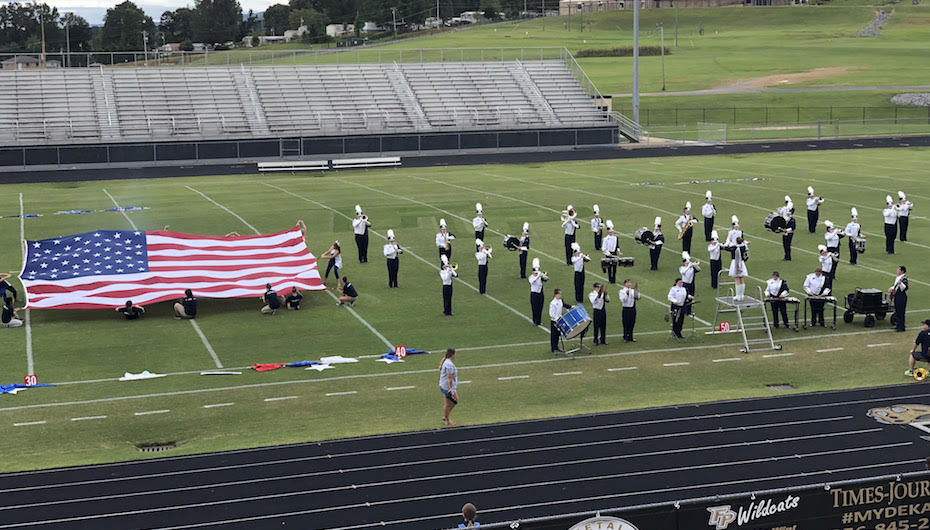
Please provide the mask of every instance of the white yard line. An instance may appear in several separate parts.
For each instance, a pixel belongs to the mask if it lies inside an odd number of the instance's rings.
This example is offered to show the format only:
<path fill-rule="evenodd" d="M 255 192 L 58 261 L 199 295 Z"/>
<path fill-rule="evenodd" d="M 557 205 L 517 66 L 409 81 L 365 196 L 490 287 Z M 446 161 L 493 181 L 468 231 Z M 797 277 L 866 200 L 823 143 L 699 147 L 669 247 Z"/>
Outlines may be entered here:
<path fill-rule="evenodd" d="M 414 389 L 417 387 L 415 386 L 400 386 L 396 387 L 387 387 L 386 390 L 388 391 L 407 390 Z"/>
<path fill-rule="evenodd" d="M 214 349 L 201 329 L 197 323 L 192 319 L 188 319 L 188 321 L 191 325 L 195 331 L 210 354 L 217 368 L 224 368 L 224 367 Z"/>
<path fill-rule="evenodd" d="M 24 314 L 24 319 L 27 365 L 27 375 L 35 374 L 32 335 L 30 310 L 27 308 Z M 20 238 L 23 257 L 23 266 L 21 270 L 24 270 L 27 258 L 24 221 L 25 223 L 24 211 L 23 194 L 19 193 L 20 217 Z M 26 304 L 28 307 L 28 297 L 24 286 L 23 290 L 26 295 Z"/>
<path fill-rule="evenodd" d="M 286 400 L 296 399 L 299 397 L 297 396 L 285 396 L 281 397 L 277 397 L 265 398 L 264 401 L 267 402 L 279 401 Z"/>
<path fill-rule="evenodd" d="M 353 395 L 359 393 L 356 391 L 347 391 L 343 392 L 338 392 L 326 393 L 325 396 L 327 397 L 338 396 L 349 395 Z"/>
<path fill-rule="evenodd" d="M 108 417 L 105 415 L 97 415 L 99 416 L 95 416 L 79 417 L 71 418 L 71 421 L 83 421 L 96 420 L 105 419 Z"/>
<path fill-rule="evenodd" d="M 762 355 L 762 358 L 772 358 L 783 357 L 792 356 L 795 354 L 791 353 L 779 353 L 777 354 L 766 354 Z"/>
<path fill-rule="evenodd" d="M 308 198 L 272 184 L 266 183 L 262 183 L 267 186 L 285 193 L 328 210 L 349 220 L 353 219 L 339 211 L 317 201 Z M 528 322 L 532 323 L 532 319 L 528 317 L 523 313 L 490 295 L 486 294 L 482 295 L 512 312 Z M 433 263 L 427 260 L 409 250 L 405 250 L 405 254 L 411 256 L 437 270 L 440 268 Z M 478 293 L 478 288 L 460 278 L 455 278 L 458 282 L 468 287 Z M 386 236 L 374 230 L 369 231 L 382 239 L 386 240 Z M 537 328 L 548 334 L 550 329 L 542 326 L 537 326 Z M 389 345 L 392 349 L 394 345 Z"/>
<path fill-rule="evenodd" d="M 838 347 L 834 348 L 820 349 L 816 350 L 817 353 L 831 352 L 838 351 L 842 351 L 845 349 L 842 347 Z"/>
<path fill-rule="evenodd" d="M 870 348 L 875 347 L 879 347 L 888 346 L 892 344 L 893 343 L 877 343 L 875 344 L 869 344 L 866 346 Z"/>
<path fill-rule="evenodd" d="M 139 412 L 135 412 L 134 415 L 136 416 L 140 416 L 157 414 L 161 414 L 170 412 L 170 409 L 162 409 L 160 410 L 156 410 Z"/>
<path fill-rule="evenodd" d="M 632 367 L 627 367 L 611 368 L 607 369 L 608 372 L 629 371 L 638 369 L 639 368 L 634 366 Z"/>
<path fill-rule="evenodd" d="M 45 424 L 48 422 L 43 420 L 44 421 L 36 421 L 26 422 L 14 423 L 13 425 L 14 427 L 25 426 L 40 425 Z"/>
<path fill-rule="evenodd" d="M 189 186 L 184 186 L 188 189 L 200 195 L 205 199 L 218 207 L 222 209 L 240 221 L 246 226 L 252 230 L 255 234 L 259 235 L 260 233 L 254 226 L 249 223 L 243 218 L 225 206 L 219 203 L 205 194 Z"/>
<path fill-rule="evenodd" d="M 121 211 L 122 214 L 129 223 L 134 230 L 138 230 L 138 228 L 132 219 L 128 215 L 125 211 Z M 102 191 L 110 198 L 113 203 L 115 207 L 120 208 L 120 206 L 114 197 L 105 189 Z"/>
<path fill-rule="evenodd" d="M 554 373 L 551 375 L 556 376 L 560 376 L 577 375 L 581 375 L 584 373 L 580 371 L 573 371 L 571 372 L 564 372 Z"/>
<path fill-rule="evenodd" d="M 663 366 L 666 367 L 686 366 L 692 364 L 689 362 L 675 362 L 673 363 L 664 363 Z"/>
<path fill-rule="evenodd" d="M 740 358 L 725 358 L 721 359 L 714 359 L 711 361 L 715 363 L 726 362 L 738 361 L 743 360 Z"/>
<path fill-rule="evenodd" d="M 528 375 L 521 375 L 517 376 L 513 376 L 499 377 L 496 379 L 500 381 L 505 381 L 521 379 L 528 379 L 531 377 Z"/>
<path fill-rule="evenodd" d="M 504 199 L 551 211 L 554 213 L 560 213 L 558 210 L 538 204 L 470 187 L 453 184 L 446 182 L 441 183 L 437 181 L 420 177 L 412 176 L 412 178 L 458 188 L 476 193 L 498 197 Z M 407 198 L 404 199 L 435 209 L 448 215 L 459 219 L 470 224 L 469 220 L 448 211 L 427 203 Z M 561 264 L 565 262 L 560 258 L 544 252 L 535 247 L 530 250 L 535 254 L 539 254 Z M 667 308 L 668 303 L 643 294 L 641 297 L 648 300 Z M 585 271 L 589 274 L 606 282 L 607 278 L 592 271 Z M 711 323 L 697 317 L 693 317 L 699 322 L 710 327 Z M 493 229 L 488 228 L 487 230 L 502 236 L 506 235 Z M 632 239 L 633 235 L 620 232 L 615 233 L 628 237 Z M 497 177 L 498 175 L 485 173 L 489 175 Z M 373 188 L 368 188 L 374 191 L 380 191 Z M 585 220 L 579 218 L 580 222 Z"/>
<path fill-rule="evenodd" d="M 233 402 L 225 402 L 227 403 L 222 403 L 203 405 L 202 408 L 215 408 L 231 406 L 235 405 L 235 403 Z"/>

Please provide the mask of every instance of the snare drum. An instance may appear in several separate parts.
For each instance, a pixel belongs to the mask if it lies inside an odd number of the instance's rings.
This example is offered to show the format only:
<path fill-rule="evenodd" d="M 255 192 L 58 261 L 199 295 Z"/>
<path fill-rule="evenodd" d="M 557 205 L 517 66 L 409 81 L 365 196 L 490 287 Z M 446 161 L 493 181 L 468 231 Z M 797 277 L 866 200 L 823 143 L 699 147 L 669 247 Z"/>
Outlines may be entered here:
<path fill-rule="evenodd" d="M 618 263 L 620 267 L 633 267 L 634 265 L 634 257 L 621 257 L 623 258 L 619 258 Z"/>
<path fill-rule="evenodd" d="M 787 226 L 787 222 L 785 218 L 781 215 L 777 213 L 771 213 L 765 218 L 764 223 L 764 227 L 767 229 L 777 233 L 783 231 Z"/>
<path fill-rule="evenodd" d="M 646 246 L 651 245 L 654 238 L 654 234 L 646 227 L 642 227 L 634 233 L 634 238 L 636 242 Z"/>
<path fill-rule="evenodd" d="M 857 253 L 861 254 L 866 251 L 866 238 L 859 236 L 852 236 L 851 240 Z"/>
<path fill-rule="evenodd" d="M 571 309 L 557 321 L 557 327 L 565 339 L 571 339 L 576 337 L 588 329 L 592 321 L 583 306 L 579 304 L 575 306 Z"/>

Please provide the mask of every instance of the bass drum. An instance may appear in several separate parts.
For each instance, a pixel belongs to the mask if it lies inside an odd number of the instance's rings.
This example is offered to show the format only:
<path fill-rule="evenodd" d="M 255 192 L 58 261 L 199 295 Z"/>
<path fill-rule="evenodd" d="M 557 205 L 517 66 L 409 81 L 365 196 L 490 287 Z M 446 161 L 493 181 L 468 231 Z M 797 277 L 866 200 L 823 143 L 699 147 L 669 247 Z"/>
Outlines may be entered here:
<path fill-rule="evenodd" d="M 777 213 L 771 213 L 765 218 L 764 223 L 764 227 L 769 230 L 777 233 L 783 231 L 787 226 L 787 222 L 785 218 L 781 215 Z"/>
<path fill-rule="evenodd" d="M 587 330 L 592 321 L 584 307 L 580 304 L 575 306 L 571 309 L 557 321 L 557 327 L 565 339 L 573 339 Z"/>
<path fill-rule="evenodd" d="M 519 247 L 520 242 L 518 238 L 514 236 L 510 235 L 506 235 L 503 240 L 503 247 L 511 251 L 516 251 Z"/>
<path fill-rule="evenodd" d="M 654 239 L 654 235 L 647 227 L 643 227 L 634 232 L 634 238 L 636 242 L 645 245 L 650 245 Z"/>

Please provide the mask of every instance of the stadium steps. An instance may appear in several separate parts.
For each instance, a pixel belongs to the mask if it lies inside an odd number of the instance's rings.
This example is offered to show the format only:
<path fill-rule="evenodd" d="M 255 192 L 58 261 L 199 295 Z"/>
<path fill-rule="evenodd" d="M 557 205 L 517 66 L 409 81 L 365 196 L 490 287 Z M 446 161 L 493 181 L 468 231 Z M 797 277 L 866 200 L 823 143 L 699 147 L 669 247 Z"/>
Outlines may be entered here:
<path fill-rule="evenodd" d="M 405 75 L 396 62 L 395 62 L 392 67 L 388 68 L 385 73 L 403 106 L 409 118 L 417 130 L 428 130 L 432 128 L 424 112 Z"/>
<path fill-rule="evenodd" d="M 92 79 L 96 112 L 96 117 L 101 138 L 109 140 L 118 139 L 121 137 L 116 109 L 115 94 L 113 90 L 112 81 L 110 74 L 101 68 L 92 75 Z"/>
<path fill-rule="evenodd" d="M 537 112 L 548 125 L 555 125 L 559 124 L 559 120 L 554 111 L 547 101 L 544 95 L 540 92 L 539 88 L 530 76 L 526 69 L 521 61 L 515 61 L 514 65 L 511 69 L 511 73 L 518 84 L 523 90 L 527 98 L 534 106 Z"/>
<path fill-rule="evenodd" d="M 251 72 L 247 72 L 243 64 L 240 70 L 231 72 L 233 79 L 242 107 L 249 119 L 248 121 L 251 132 L 254 136 L 266 136 L 271 134 L 264 111 L 256 91 L 255 83 L 252 77 Z"/>

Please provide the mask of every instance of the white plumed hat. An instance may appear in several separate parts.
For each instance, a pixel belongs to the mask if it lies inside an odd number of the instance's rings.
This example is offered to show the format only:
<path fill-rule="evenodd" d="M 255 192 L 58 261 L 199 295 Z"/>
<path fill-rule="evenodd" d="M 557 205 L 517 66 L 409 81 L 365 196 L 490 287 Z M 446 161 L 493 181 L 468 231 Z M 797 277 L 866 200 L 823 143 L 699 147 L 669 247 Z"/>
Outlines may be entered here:
<path fill-rule="evenodd" d="M 794 208 L 793 202 L 792 202 L 789 200 L 786 204 L 786 213 L 791 213 L 791 209 L 792 211 Z"/>
<path fill-rule="evenodd" d="M 571 245 L 571 249 L 576 252 L 579 252 L 581 247 L 580 248 L 580 244 L 576 242 L 572 242 Z"/>
<path fill-rule="evenodd" d="M 906 200 L 906 196 L 904 192 L 899 190 L 897 193 L 899 198 L 902 200 Z"/>
<path fill-rule="evenodd" d="M 595 215 L 599 215 L 599 205 L 595 204 L 593 206 L 593 212 Z"/>
<path fill-rule="evenodd" d="M 737 225 L 739 224 L 739 220 L 737 216 L 736 215 L 732 215 L 731 219 L 732 225 Z"/>
<path fill-rule="evenodd" d="M 529 224 L 528 222 L 524 222 L 523 225 L 523 231 L 524 233 L 528 233 L 529 231 Z"/>
<path fill-rule="evenodd" d="M 828 229 L 833 228 L 834 228 L 834 224 L 831 221 L 827 220 L 823 222 L 825 223 L 824 224 Z"/>
<path fill-rule="evenodd" d="M 441 218 L 439 222 L 440 229 L 442 229 L 446 228 L 446 223 L 444 218 Z"/>
<path fill-rule="evenodd" d="M 853 219 L 857 219 L 858 217 L 858 213 L 857 208 L 854 207 L 850 209 L 851 214 L 851 218 Z"/>
<path fill-rule="evenodd" d="M 827 250 L 827 248 L 825 245 L 821 244 L 817 246 L 817 247 L 820 252 L 823 252 Z"/>
<path fill-rule="evenodd" d="M 355 205 L 355 210 L 357 215 L 362 215 L 362 209 L 360 205 L 358 204 Z"/>
<path fill-rule="evenodd" d="M 684 210 L 690 210 L 691 208 L 691 204 L 689 200 L 688 202 L 686 202 Z"/>
<path fill-rule="evenodd" d="M 661 217 L 656 216 L 654 220 L 654 226 L 659 227 L 661 226 Z"/>
<path fill-rule="evenodd" d="M 807 187 L 808 195 L 814 195 L 814 190 L 812 186 L 809 186 Z"/>
<path fill-rule="evenodd" d="M 475 242 L 476 246 L 479 247 L 483 247 L 484 245 L 483 241 L 480 239 L 476 239 Z"/>
<path fill-rule="evenodd" d="M 886 195 L 886 204 L 890 204 L 889 205 L 893 203 L 892 199 L 890 195 Z"/>
<path fill-rule="evenodd" d="M 715 241 L 718 241 L 719 237 L 717 230 L 712 230 L 711 233 L 711 239 Z"/>
<path fill-rule="evenodd" d="M 681 255 L 682 255 L 682 260 L 685 261 L 690 261 L 690 255 L 687 251 L 683 251 Z"/>
<path fill-rule="evenodd" d="M 614 223 L 610 220 L 608 219 L 605 224 L 607 228 L 609 231 L 613 231 L 614 227 Z"/>
<path fill-rule="evenodd" d="M 532 265 L 533 270 L 539 270 L 540 266 L 540 262 L 539 258 L 533 258 Z"/>
<path fill-rule="evenodd" d="M 569 204 L 566 209 L 567 210 L 574 210 L 573 205 Z"/>
<path fill-rule="evenodd" d="M 448 265 L 448 256 L 444 254 L 442 255 L 441 256 L 441 261 L 443 264 L 444 265 Z"/>
<path fill-rule="evenodd" d="M 784 199 L 786 204 L 791 202 L 790 196 L 789 195 L 785 195 Z"/>
<path fill-rule="evenodd" d="M 387 232 L 387 238 L 389 241 L 393 241 L 395 239 L 395 235 L 393 230 L 392 229 L 388 229 Z"/>
<path fill-rule="evenodd" d="M 480 202 L 479 202 L 475 204 L 476 212 L 478 213 L 482 213 L 483 210 Z"/>
<path fill-rule="evenodd" d="M 705 194 L 705 199 L 707 200 L 711 200 L 712 198 L 712 194 L 711 190 L 707 190 Z"/>

